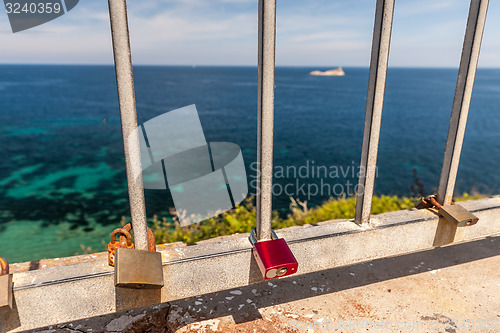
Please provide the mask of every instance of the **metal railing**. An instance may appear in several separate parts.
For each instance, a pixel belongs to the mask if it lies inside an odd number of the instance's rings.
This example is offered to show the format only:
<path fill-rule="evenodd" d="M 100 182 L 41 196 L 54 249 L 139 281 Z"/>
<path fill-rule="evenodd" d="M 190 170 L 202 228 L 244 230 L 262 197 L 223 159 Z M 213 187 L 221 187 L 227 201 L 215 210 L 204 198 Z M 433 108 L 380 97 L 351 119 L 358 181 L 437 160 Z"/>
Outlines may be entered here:
<path fill-rule="evenodd" d="M 153 297 L 149 290 L 128 290 L 124 292 L 114 287 L 113 270 L 105 261 L 88 262 L 80 264 L 14 274 L 14 308 L 8 311 L 0 308 L 0 332 L 25 330 L 183 298 L 231 289 L 264 281 L 259 270 L 251 259 L 251 246 L 245 234 L 228 240 L 163 250 L 163 270 L 165 285 L 160 294 Z M 359 182 L 361 191 L 357 197 L 355 221 L 338 221 L 300 229 L 280 230 L 280 235 L 286 238 L 300 265 L 298 274 L 305 274 L 389 256 L 424 250 L 439 245 L 460 241 L 468 241 L 500 233 L 500 198 L 491 198 L 463 203 L 465 207 L 480 218 L 480 223 L 470 228 L 463 228 L 441 243 L 435 241 L 439 238 L 441 218 L 427 210 L 396 212 L 371 217 L 370 213 L 375 179 L 375 173 L 394 7 L 394 0 L 377 0 L 373 38 L 361 163 Z M 271 237 L 275 49 L 276 21 L 276 0 L 259 0 L 258 103 L 258 150 L 259 176 L 257 184 L 257 237 L 264 240 Z M 136 171 L 141 170 L 137 139 L 129 134 L 137 126 L 125 0 L 109 0 L 119 99 L 121 112 L 131 211 L 137 246 L 147 245 L 144 196 Z M 438 199 L 441 204 L 449 203 L 453 193 L 488 4 L 488 0 L 471 0 L 467 25 L 439 186 Z"/>
<path fill-rule="evenodd" d="M 257 183 L 256 204 L 257 236 L 258 240 L 271 239 L 272 194 L 273 160 L 274 104 L 275 64 L 276 8 L 276 0 L 260 0 L 258 18 L 259 22 L 258 27 L 258 115 L 257 138 Z"/>
<path fill-rule="evenodd" d="M 369 75 L 364 132 L 361 159 L 355 217 L 355 222 L 359 224 L 365 224 L 369 222 L 372 200 L 374 189 L 376 170 L 379 139 L 380 133 L 385 86 L 388 63 L 395 0 L 378 0 L 376 6 L 375 21 L 374 26 L 372 46 L 372 51 Z"/>
<path fill-rule="evenodd" d="M 122 130 L 129 196 L 132 224 L 134 235 L 135 247 L 140 250 L 147 250 L 148 248 L 146 212 L 144 190 L 142 185 L 141 159 L 139 139 L 137 131 L 137 117 L 133 76 L 131 53 L 127 15 L 126 0 L 108 0 L 112 37 L 115 66 Z"/>
<path fill-rule="evenodd" d="M 256 205 L 257 223 L 257 236 L 258 240 L 271 239 L 274 108 L 276 17 L 276 0 L 259 0 L 258 19 L 258 103 Z M 365 225 L 369 223 L 374 190 L 379 140 L 391 37 L 395 0 L 377 0 L 374 25 L 363 140 L 358 186 L 355 219 L 356 224 Z M 129 135 L 137 126 L 130 46 L 129 42 L 125 0 L 109 0 L 110 14 L 122 124 L 132 220 L 134 224 L 138 248 L 147 248 L 145 207 L 143 190 L 134 179 L 132 169 L 141 170 L 138 138 Z M 442 205 L 451 203 L 464 135 L 468 112 L 488 5 L 488 0 L 471 0 L 469 13 L 447 140 L 438 192 L 438 200 Z"/>
<path fill-rule="evenodd" d="M 378 0 L 376 10 L 372 49 L 365 121 L 359 181 L 359 190 L 357 198 L 355 221 L 359 224 L 368 224 L 370 219 L 371 206 L 375 181 L 378 147 L 388 60 L 394 5 L 394 0 Z M 442 204 L 451 204 L 464 136 L 471 96 L 488 6 L 488 0 L 471 0 L 469 13 L 453 105 L 438 192 L 438 202 Z"/>
<path fill-rule="evenodd" d="M 489 0 L 471 0 L 468 18 L 458 75 L 449 128 L 438 191 L 437 198 L 440 204 L 450 204 L 452 199 L 456 180 L 468 114 L 474 81 L 482 39 L 486 18 Z"/>

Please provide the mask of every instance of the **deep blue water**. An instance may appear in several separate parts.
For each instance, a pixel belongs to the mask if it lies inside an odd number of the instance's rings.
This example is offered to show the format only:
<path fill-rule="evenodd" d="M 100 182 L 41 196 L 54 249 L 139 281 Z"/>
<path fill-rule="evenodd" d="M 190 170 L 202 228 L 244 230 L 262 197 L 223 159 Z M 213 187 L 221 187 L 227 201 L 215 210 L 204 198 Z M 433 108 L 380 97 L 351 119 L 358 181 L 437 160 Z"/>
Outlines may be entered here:
<path fill-rule="evenodd" d="M 119 223 L 121 215 L 129 215 L 126 181 L 114 69 L 110 66 L 22 66 L 0 65 L 0 72 L 0 249 L 0 254 L 14 262 L 76 254 L 82 244 L 101 250 L 110 232 Z M 359 164 L 366 99 L 368 68 L 345 68 L 345 77 L 314 77 L 307 74 L 314 68 L 276 68 L 275 135 L 276 194 L 288 184 L 290 192 L 314 205 L 343 190 L 356 183 L 354 170 Z M 437 189 L 457 74 L 457 69 L 421 69 L 391 68 L 388 72 L 380 144 L 376 193 L 409 195 L 415 167 L 429 194 Z M 207 141 L 226 141 L 238 144 L 242 149 L 250 182 L 254 174 L 252 164 L 256 159 L 257 69 L 249 67 L 143 67 L 135 67 L 135 83 L 139 123 L 176 108 L 196 104 Z M 478 69 L 455 193 L 477 191 L 493 195 L 500 191 L 500 176 L 497 171 L 500 157 L 500 69 Z M 167 191 L 146 190 L 147 216 L 167 214 L 172 202 Z M 274 207 L 285 214 L 290 201 L 287 194 L 275 195 Z M 328 168 L 328 176 L 316 177 L 311 174 L 314 166 Z M 314 194 L 314 187 L 307 193 L 308 184 L 323 186 L 323 195 Z M 302 177 L 293 177 L 291 167 L 302 168 Z M 332 170 L 343 171 L 349 175 L 332 174 Z"/>

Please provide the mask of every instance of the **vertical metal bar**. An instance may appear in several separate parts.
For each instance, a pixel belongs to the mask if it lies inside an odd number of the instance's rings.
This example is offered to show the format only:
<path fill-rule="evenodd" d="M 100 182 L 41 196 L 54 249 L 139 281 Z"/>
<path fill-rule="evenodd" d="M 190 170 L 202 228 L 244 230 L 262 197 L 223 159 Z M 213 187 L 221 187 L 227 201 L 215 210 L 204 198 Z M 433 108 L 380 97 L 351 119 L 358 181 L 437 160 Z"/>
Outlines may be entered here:
<path fill-rule="evenodd" d="M 364 224 L 369 223 L 376 171 L 378 149 L 383 103 L 388 62 L 392 27 L 394 8 L 394 0 L 377 0 L 372 45 L 372 49 L 366 107 L 365 122 L 358 186 L 355 219 L 355 223 Z"/>
<path fill-rule="evenodd" d="M 271 239 L 272 199 L 273 155 L 274 108 L 275 57 L 276 8 L 276 0 L 259 0 L 258 56 L 258 117 L 257 140 L 257 161 L 258 165 L 257 176 L 256 202 L 257 214 L 257 239 L 262 240 Z"/>
<path fill-rule="evenodd" d="M 109 7 L 116 75 L 121 119 L 128 187 L 133 230 L 134 236 L 135 248 L 142 250 L 148 250 L 146 214 L 144 193 L 142 185 L 142 173 L 138 172 L 140 179 L 134 179 L 134 170 L 142 170 L 141 163 L 139 140 L 137 132 L 137 118 L 133 77 L 126 4 L 126 0 L 108 0 Z"/>
<path fill-rule="evenodd" d="M 459 70 L 450 121 L 448 134 L 438 190 L 438 202 L 443 205 L 450 204 L 452 200 L 459 163 L 473 87 L 480 50 L 489 1 L 487 0 L 471 0 L 466 30 L 464 40 Z"/>

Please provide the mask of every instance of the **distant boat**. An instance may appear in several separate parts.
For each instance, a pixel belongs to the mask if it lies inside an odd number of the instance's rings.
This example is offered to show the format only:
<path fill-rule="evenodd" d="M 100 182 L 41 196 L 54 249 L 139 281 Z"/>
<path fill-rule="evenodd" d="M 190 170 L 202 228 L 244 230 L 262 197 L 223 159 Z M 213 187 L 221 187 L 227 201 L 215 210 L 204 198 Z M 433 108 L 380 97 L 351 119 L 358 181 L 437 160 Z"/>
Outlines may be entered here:
<path fill-rule="evenodd" d="M 344 76 L 345 74 L 345 73 L 342 68 L 343 67 L 340 67 L 333 69 L 322 72 L 323 71 L 318 71 L 318 70 L 310 72 L 310 75 L 315 76 Z"/>

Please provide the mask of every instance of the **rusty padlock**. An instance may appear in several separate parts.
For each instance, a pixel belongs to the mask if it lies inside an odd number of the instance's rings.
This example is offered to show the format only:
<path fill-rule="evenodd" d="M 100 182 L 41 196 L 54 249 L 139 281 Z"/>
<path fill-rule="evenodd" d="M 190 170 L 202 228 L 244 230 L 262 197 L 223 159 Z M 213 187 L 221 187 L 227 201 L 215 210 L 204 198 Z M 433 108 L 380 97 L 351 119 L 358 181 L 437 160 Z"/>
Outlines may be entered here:
<path fill-rule="evenodd" d="M 4 258 L 0 257 L 0 308 L 7 306 L 12 307 L 12 274 L 9 274 L 9 263 Z"/>
<path fill-rule="evenodd" d="M 256 230 L 255 228 L 251 231 L 249 239 L 253 246 L 252 253 L 256 260 L 262 274 L 265 279 L 272 279 L 282 277 L 296 273 L 298 269 L 298 262 L 289 248 L 285 240 L 277 236 L 273 229 L 272 231 L 272 240 L 267 240 L 257 241 L 255 234 Z"/>
<path fill-rule="evenodd" d="M 132 248 L 135 246 L 132 242 L 132 238 L 130 234 L 127 229 L 121 228 L 116 228 L 111 234 L 111 239 L 108 245 L 108 264 L 111 266 L 115 266 L 116 249 L 121 247 L 124 248 Z M 116 235 L 121 233 L 120 239 L 116 241 Z"/>
<path fill-rule="evenodd" d="M 145 289 L 160 289 L 164 285 L 161 253 L 156 252 L 156 246 L 154 236 L 150 228 L 147 228 L 148 238 L 148 251 L 120 247 L 116 249 L 115 266 L 115 286 L 124 288 Z M 127 224 L 122 229 L 126 231 L 132 229 L 131 224 Z"/>
<path fill-rule="evenodd" d="M 479 219 L 465 208 L 457 203 L 453 205 L 447 205 L 441 206 L 438 210 L 439 214 L 449 221 L 455 223 L 459 227 L 464 227 L 471 226 L 477 223 Z"/>
<path fill-rule="evenodd" d="M 441 205 L 436 199 L 436 195 L 431 195 L 425 198 L 421 198 L 415 207 L 419 209 L 424 208 L 433 208 L 437 209 L 438 213 L 442 216 L 447 220 L 457 225 L 457 227 L 464 227 L 471 226 L 477 223 L 479 219 L 462 206 L 453 202 L 449 205 Z"/>
<path fill-rule="evenodd" d="M 156 246 L 154 233 L 152 231 L 149 227 L 147 227 L 148 243 L 148 250 L 154 252 L 156 251 Z M 122 228 L 130 233 L 132 229 L 132 227 L 131 223 L 125 224 Z M 123 236 L 120 236 L 120 241 L 124 241 L 127 239 Z"/>
<path fill-rule="evenodd" d="M 415 208 L 420 209 L 428 208 L 432 208 L 433 205 L 429 203 L 429 202 L 425 197 L 421 197 L 418 202 L 414 205 Z"/>

